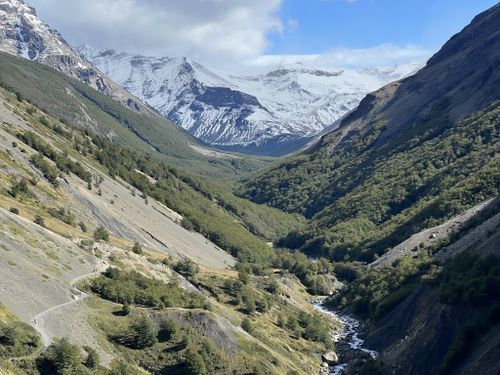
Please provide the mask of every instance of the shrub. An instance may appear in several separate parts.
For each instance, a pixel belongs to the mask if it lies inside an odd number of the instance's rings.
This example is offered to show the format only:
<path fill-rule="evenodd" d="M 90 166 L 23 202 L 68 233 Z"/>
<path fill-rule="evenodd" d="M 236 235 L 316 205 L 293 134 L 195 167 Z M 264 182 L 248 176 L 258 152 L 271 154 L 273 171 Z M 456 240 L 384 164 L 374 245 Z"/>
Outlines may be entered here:
<path fill-rule="evenodd" d="M 82 232 L 86 233 L 88 230 L 87 226 L 86 225 L 83 221 L 80 221 L 78 224 L 78 225 L 80 228 Z"/>
<path fill-rule="evenodd" d="M 196 351 L 190 348 L 186 352 L 185 367 L 187 375 L 206 375 L 207 373 L 206 365 L 204 361 L 202 356 Z"/>
<path fill-rule="evenodd" d="M 174 320 L 168 319 L 164 319 L 160 322 L 159 326 L 158 339 L 162 342 L 168 341 L 175 337 L 178 333 L 179 327 L 178 329 L 178 325 Z"/>
<path fill-rule="evenodd" d="M 137 349 L 142 349 L 153 346 L 157 341 L 156 336 L 157 338 L 156 328 L 155 324 L 148 318 L 144 316 L 138 318 L 131 323 L 125 335 L 121 337 L 119 341 L 123 344 L 132 348 Z"/>
<path fill-rule="evenodd" d="M 18 215 L 19 213 L 19 209 L 15 207 L 11 207 L 10 210 L 11 213 Z"/>
<path fill-rule="evenodd" d="M 100 360 L 97 351 L 92 348 L 88 347 L 84 347 L 84 348 L 87 353 L 87 357 L 85 361 L 85 366 L 88 368 L 93 369 L 97 369 L 99 366 Z"/>
<path fill-rule="evenodd" d="M 135 242 L 132 248 L 132 252 L 134 252 L 136 254 L 141 255 L 143 254 L 143 250 L 141 244 L 139 242 Z"/>
<path fill-rule="evenodd" d="M 109 233 L 104 227 L 100 226 L 94 231 L 93 237 L 95 241 L 99 241 L 103 240 L 104 241 L 108 241 L 109 239 Z"/>
<path fill-rule="evenodd" d="M 43 227 L 45 226 L 44 219 L 42 216 L 38 215 L 36 215 L 34 221 L 34 223 L 38 225 Z"/>
<path fill-rule="evenodd" d="M 199 266 L 189 259 L 184 259 L 179 261 L 178 261 L 174 267 L 174 270 L 184 276 L 188 277 L 192 277 L 196 275 L 199 271 Z"/>
<path fill-rule="evenodd" d="M 247 333 L 251 334 L 254 332 L 254 328 L 252 323 L 248 317 L 245 317 L 242 321 L 241 325 L 242 329 L 246 331 Z"/>
<path fill-rule="evenodd" d="M 42 374 L 55 374 L 59 375 L 74 374 L 79 374 L 84 373 L 82 362 L 82 357 L 79 348 L 71 343 L 65 338 L 58 340 L 51 344 L 39 360 L 39 367 L 41 370 Z"/>

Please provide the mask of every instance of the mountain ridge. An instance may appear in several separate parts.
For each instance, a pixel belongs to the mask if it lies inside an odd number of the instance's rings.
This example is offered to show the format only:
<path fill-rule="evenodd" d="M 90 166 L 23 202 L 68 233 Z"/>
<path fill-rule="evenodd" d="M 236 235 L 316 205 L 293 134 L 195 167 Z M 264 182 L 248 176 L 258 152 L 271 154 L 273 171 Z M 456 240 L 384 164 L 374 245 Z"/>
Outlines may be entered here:
<path fill-rule="evenodd" d="M 269 69 L 253 75 L 238 75 L 212 71 L 185 57 L 151 57 L 108 50 L 95 50 L 87 45 L 77 48 L 82 55 L 111 77 L 123 87 L 155 108 L 163 115 L 206 143 L 225 149 L 254 153 L 267 153 L 281 149 L 281 155 L 292 150 L 297 146 L 287 147 L 287 144 L 303 144 L 350 111 L 354 109 L 365 94 L 391 81 L 413 73 L 420 68 L 421 63 L 410 63 L 388 68 L 358 70 L 308 67 L 302 64 L 290 64 Z"/>

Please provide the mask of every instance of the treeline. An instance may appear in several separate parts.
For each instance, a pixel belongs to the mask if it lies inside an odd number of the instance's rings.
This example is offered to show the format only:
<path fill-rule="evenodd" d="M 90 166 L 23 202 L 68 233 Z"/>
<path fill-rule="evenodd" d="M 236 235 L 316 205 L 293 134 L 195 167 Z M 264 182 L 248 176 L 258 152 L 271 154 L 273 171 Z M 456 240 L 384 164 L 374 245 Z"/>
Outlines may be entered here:
<path fill-rule="evenodd" d="M 59 153 L 42 139 L 31 131 L 16 134 L 16 137 L 32 148 L 39 152 L 39 154 L 31 157 L 30 161 L 34 164 L 55 187 L 58 187 L 58 183 L 57 178 L 61 172 L 64 173 L 73 173 L 89 184 L 92 182 L 92 174 L 89 172 L 78 162 L 73 161 L 66 155 Z M 55 168 L 42 157 L 44 156 L 53 161 L 57 167 L 57 169 Z"/>
<path fill-rule="evenodd" d="M 201 294 L 195 293 L 189 294 L 174 281 L 166 284 L 158 280 L 149 278 L 135 271 L 123 271 L 116 268 L 109 268 L 103 275 L 92 280 L 89 285 L 91 290 L 103 298 L 118 303 L 123 304 L 162 308 L 169 307 L 175 307 L 198 308 L 211 309 L 208 301 Z"/>

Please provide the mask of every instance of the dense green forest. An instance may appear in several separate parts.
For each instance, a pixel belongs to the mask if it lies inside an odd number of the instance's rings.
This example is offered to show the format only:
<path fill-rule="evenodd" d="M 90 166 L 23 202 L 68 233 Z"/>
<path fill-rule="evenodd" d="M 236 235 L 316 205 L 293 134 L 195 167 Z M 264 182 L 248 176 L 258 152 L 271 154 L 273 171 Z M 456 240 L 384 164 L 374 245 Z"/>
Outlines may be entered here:
<path fill-rule="evenodd" d="M 302 213 L 311 221 L 301 229 L 293 231 L 278 243 L 285 247 L 300 249 L 313 256 L 321 255 L 336 260 L 355 259 L 370 261 L 417 231 L 436 225 L 474 205 L 497 194 L 500 183 L 500 159 L 498 155 L 500 144 L 500 103 L 496 102 L 457 124 L 453 124 L 447 115 L 447 100 L 440 100 L 429 114 L 407 131 L 381 144 L 376 142 L 385 130 L 384 123 L 378 123 L 363 132 L 351 134 L 338 146 L 333 149 L 324 145 L 286 161 L 282 165 L 246 182 L 240 194 L 258 203 L 263 203 L 291 212 Z"/>

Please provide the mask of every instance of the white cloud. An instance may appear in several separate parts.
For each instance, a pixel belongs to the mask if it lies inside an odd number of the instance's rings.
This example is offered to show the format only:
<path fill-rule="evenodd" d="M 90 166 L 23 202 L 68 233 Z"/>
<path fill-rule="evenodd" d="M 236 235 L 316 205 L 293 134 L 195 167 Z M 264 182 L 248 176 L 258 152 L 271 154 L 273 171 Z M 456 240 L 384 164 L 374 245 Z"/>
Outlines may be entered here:
<path fill-rule="evenodd" d="M 402 47 L 391 44 L 383 44 L 375 47 L 360 49 L 356 49 L 339 47 L 321 54 L 299 55 L 263 55 L 246 62 L 246 66 L 255 68 L 295 63 L 300 62 L 308 65 L 320 67 L 344 67 L 361 68 L 379 66 L 387 66 L 410 61 L 425 61 L 432 55 L 433 51 L 420 48 L 416 46 L 410 45 Z"/>
<path fill-rule="evenodd" d="M 269 32 L 283 32 L 284 27 L 276 14 L 283 0 L 96 0 L 28 0 L 37 10 L 42 19 L 59 30 L 73 45 L 86 43 L 99 48 L 113 48 L 127 51 L 158 55 L 187 55 L 195 59 L 240 59 L 254 57 L 264 52 L 269 45 L 267 37 Z"/>
<path fill-rule="evenodd" d="M 337 48 L 315 55 L 264 55 L 270 46 L 269 33 L 276 32 L 286 38 L 286 32 L 292 32 L 300 26 L 296 19 L 281 20 L 278 13 L 284 0 L 26 0 L 38 10 L 41 19 L 57 29 L 74 45 L 87 44 L 99 48 L 112 48 L 121 51 L 161 56 L 186 56 L 212 67 L 235 71 L 272 66 L 300 61 L 312 65 L 330 67 L 361 67 L 384 66 L 412 60 L 423 60 L 430 56 L 431 52 L 411 45 L 402 47 L 388 44 L 363 49 Z M 346 1 L 351 2 L 356 0 L 320 0 L 325 1 Z"/>

